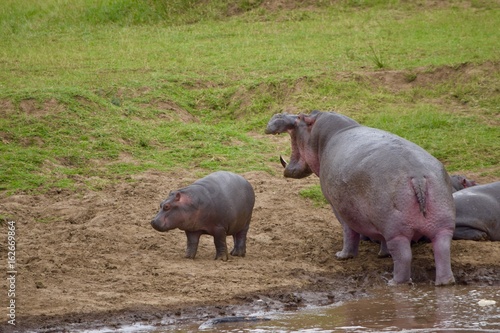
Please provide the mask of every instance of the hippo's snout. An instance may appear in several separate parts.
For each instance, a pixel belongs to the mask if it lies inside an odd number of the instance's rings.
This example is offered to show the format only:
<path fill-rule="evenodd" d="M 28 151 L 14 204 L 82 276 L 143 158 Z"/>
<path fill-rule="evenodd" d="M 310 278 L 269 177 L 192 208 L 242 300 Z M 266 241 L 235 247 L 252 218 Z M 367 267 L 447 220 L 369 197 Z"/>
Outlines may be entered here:
<path fill-rule="evenodd" d="M 152 219 L 150 223 L 153 228 L 158 231 L 163 232 L 167 231 L 168 229 L 159 219 L 155 218 L 156 219 Z"/>
<path fill-rule="evenodd" d="M 268 123 L 265 130 L 265 134 L 278 134 L 283 133 L 293 128 L 295 124 L 297 117 L 296 115 L 291 115 L 285 113 L 281 114 L 275 114 Z"/>

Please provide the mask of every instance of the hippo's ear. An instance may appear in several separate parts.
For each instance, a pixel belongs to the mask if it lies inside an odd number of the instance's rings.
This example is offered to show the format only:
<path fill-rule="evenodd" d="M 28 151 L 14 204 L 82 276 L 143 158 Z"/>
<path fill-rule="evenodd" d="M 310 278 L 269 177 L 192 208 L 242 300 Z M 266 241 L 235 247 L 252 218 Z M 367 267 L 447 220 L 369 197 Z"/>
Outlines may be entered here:
<path fill-rule="evenodd" d="M 181 192 L 176 192 L 175 195 L 174 201 L 180 201 L 181 197 Z"/>
<path fill-rule="evenodd" d="M 315 123 L 316 119 L 317 113 L 314 112 L 310 114 L 312 115 L 299 114 L 299 121 L 303 122 L 304 123 L 309 127 L 310 127 Z"/>
<path fill-rule="evenodd" d="M 265 132 L 267 134 L 277 134 L 285 132 L 291 130 L 295 127 L 297 116 L 295 115 L 291 115 L 285 113 L 281 114 L 275 114 L 268 123 Z"/>

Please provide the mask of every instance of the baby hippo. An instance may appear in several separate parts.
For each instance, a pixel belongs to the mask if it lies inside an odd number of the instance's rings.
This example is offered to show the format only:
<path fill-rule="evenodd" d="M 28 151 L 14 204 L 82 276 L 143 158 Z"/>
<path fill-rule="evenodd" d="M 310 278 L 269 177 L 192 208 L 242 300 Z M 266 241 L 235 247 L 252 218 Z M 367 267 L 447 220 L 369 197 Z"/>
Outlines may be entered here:
<path fill-rule="evenodd" d="M 187 238 L 186 258 L 194 259 L 197 251 L 200 236 L 205 233 L 213 236 L 216 249 L 215 259 L 228 260 L 228 254 L 226 239 L 226 235 L 232 235 L 234 240 L 234 247 L 230 255 L 244 257 L 246 252 L 246 238 L 255 201 L 255 195 L 252 187 L 246 179 L 231 172 L 219 171 L 198 180 L 186 187 L 170 193 L 167 199 L 160 204 L 160 210 L 156 216 L 151 222 L 152 227 L 158 231 L 162 232 L 177 228 L 185 231 Z"/>

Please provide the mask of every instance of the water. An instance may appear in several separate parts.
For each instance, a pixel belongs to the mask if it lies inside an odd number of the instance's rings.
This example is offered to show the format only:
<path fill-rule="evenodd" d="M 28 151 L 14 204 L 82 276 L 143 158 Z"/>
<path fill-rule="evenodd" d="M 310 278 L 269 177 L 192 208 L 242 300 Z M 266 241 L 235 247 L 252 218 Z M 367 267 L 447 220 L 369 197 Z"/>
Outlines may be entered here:
<path fill-rule="evenodd" d="M 93 331 L 98 333 L 117 332 L 152 333 L 171 332 L 213 332 L 264 333 L 307 332 L 311 333 L 342 332 L 358 333 L 373 332 L 496 332 L 500 332 L 500 287 L 474 287 L 466 286 L 444 287 L 401 286 L 399 287 L 386 287 L 370 291 L 370 297 L 324 307 L 309 308 L 294 312 L 278 314 L 258 314 L 259 317 L 271 318 L 269 321 L 218 324 L 213 326 L 208 323 L 187 325 L 182 327 L 160 326 L 130 326 L 117 330 L 105 330 Z M 495 300 L 496 304 L 481 306 L 485 303 L 491 303 Z"/>
<path fill-rule="evenodd" d="M 325 309 L 312 309 L 294 316 L 286 317 L 238 332 L 386 332 L 500 332 L 500 288 L 488 287 L 473 289 L 461 287 L 443 288 L 421 288 L 400 287 L 396 288 L 386 288 L 377 290 L 368 298 L 349 302 Z M 482 299 L 495 300 L 498 304 L 489 306 L 481 306 L 477 303 Z M 228 330 L 225 332 L 237 332 L 236 330 Z"/>

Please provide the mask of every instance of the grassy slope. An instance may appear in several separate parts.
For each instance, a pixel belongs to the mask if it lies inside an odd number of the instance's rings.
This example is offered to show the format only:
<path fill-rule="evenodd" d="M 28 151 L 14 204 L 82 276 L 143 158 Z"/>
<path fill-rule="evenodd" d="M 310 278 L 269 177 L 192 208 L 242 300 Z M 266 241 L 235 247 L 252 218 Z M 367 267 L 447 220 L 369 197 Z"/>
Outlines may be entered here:
<path fill-rule="evenodd" d="M 424 3 L 365 1 L 322 2 L 314 7 L 289 1 L 291 10 L 269 10 L 258 1 L 213 1 L 202 6 L 195 1 L 121 1 L 101 0 L 53 1 L 6 1 L 0 12 L 0 74 L 0 189 L 9 191 L 72 187 L 77 184 L 98 188 L 120 176 L 152 169 L 166 171 L 176 168 L 230 169 L 238 172 L 268 169 L 268 153 L 274 151 L 269 142 L 250 133 L 261 133 L 270 115 L 285 109 L 336 109 L 368 125 L 392 131 L 421 145 L 445 163 L 449 171 L 483 171 L 486 175 L 500 176 L 499 86 L 500 76 L 498 70 L 500 33 L 488 27 L 500 25 L 500 4 L 490 1 L 455 1 L 435 8 Z M 400 73 L 405 89 L 374 80 L 381 72 L 383 77 Z M 444 68 L 450 69 L 426 85 L 411 84 Z M 464 62 L 473 69 L 462 75 Z"/>

